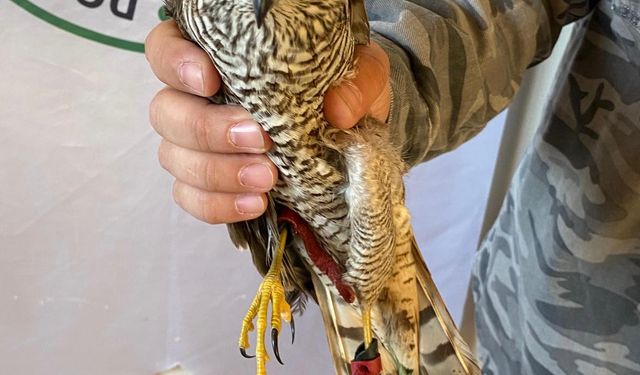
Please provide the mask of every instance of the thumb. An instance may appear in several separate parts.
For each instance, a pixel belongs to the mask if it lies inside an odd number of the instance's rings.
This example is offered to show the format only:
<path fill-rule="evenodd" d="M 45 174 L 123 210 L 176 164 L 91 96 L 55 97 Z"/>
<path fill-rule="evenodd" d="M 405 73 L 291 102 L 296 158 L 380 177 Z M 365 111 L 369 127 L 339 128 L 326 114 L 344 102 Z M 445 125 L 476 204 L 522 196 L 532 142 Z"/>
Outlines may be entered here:
<path fill-rule="evenodd" d="M 368 113 L 382 121 L 386 120 L 390 108 L 389 61 L 387 54 L 377 43 L 372 42 L 366 46 L 357 46 L 355 52 L 356 69 L 354 78 L 331 88 L 326 93 L 324 101 L 324 113 L 327 120 L 331 125 L 343 129 L 351 128 Z"/>

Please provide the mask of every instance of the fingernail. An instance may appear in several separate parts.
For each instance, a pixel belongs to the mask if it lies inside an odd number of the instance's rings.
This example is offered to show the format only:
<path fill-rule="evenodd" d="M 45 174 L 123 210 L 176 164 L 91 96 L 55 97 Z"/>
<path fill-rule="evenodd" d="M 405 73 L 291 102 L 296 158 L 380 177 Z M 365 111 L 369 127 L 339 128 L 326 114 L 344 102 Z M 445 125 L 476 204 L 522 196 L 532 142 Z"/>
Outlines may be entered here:
<path fill-rule="evenodd" d="M 273 185 L 273 175 L 270 169 L 266 165 L 262 164 L 251 164 L 242 168 L 239 173 L 240 183 L 244 186 L 260 189 L 269 190 Z"/>
<path fill-rule="evenodd" d="M 255 214 L 262 213 L 265 209 L 263 200 L 260 196 L 254 195 L 240 195 L 236 198 L 235 202 L 237 211 L 244 214 Z"/>
<path fill-rule="evenodd" d="M 245 121 L 232 126 L 229 133 L 229 139 L 231 143 L 237 147 L 243 148 L 260 149 L 264 149 L 265 145 L 265 140 L 260 127 L 255 121 Z"/>
<path fill-rule="evenodd" d="M 197 63 L 189 62 L 185 62 L 180 65 L 179 70 L 179 77 L 182 83 L 193 90 L 196 94 L 204 94 L 204 84 L 203 77 L 202 68 L 201 64 Z"/>

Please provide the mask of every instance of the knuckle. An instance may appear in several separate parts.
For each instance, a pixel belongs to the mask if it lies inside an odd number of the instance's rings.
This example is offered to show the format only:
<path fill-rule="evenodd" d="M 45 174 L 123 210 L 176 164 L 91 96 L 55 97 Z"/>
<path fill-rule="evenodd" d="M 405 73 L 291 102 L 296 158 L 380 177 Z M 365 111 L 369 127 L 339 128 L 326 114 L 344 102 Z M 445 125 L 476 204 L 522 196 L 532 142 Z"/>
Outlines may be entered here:
<path fill-rule="evenodd" d="M 170 77 L 166 76 L 173 70 L 171 66 L 175 65 L 176 55 L 174 48 L 170 48 L 164 41 L 160 31 L 158 27 L 157 27 L 149 33 L 145 41 L 145 56 L 153 72 L 157 78 L 166 83 L 170 81 Z"/>
<path fill-rule="evenodd" d="M 212 191 L 217 191 L 219 187 L 219 183 L 217 169 L 217 163 L 211 158 L 206 158 L 201 169 L 202 177 L 204 184 L 205 189 Z"/>
<path fill-rule="evenodd" d="M 167 48 L 165 45 L 165 48 L 158 48 L 158 53 L 157 51 L 158 56 L 159 68 L 168 71 L 174 71 L 171 68 L 178 65 L 177 58 L 177 54 L 175 48 Z"/>
<path fill-rule="evenodd" d="M 178 180 L 175 180 L 172 189 L 172 196 L 173 198 L 175 203 L 181 207 L 183 206 L 182 203 L 182 192 L 181 185 Z"/>
<path fill-rule="evenodd" d="M 364 47 L 359 50 L 358 57 L 361 64 L 366 64 L 377 73 L 379 73 L 375 75 L 386 78 L 390 72 L 390 63 L 389 58 L 387 54 L 383 48 L 378 44 L 374 42 L 370 46 Z"/>
<path fill-rule="evenodd" d="M 149 121 L 153 128 L 157 131 L 158 129 L 160 115 L 159 110 L 160 105 L 159 102 L 160 101 L 159 97 L 161 93 L 161 91 L 155 94 L 149 105 L 149 111 L 148 118 L 149 116 Z"/>
<path fill-rule="evenodd" d="M 217 204 L 216 203 L 214 195 L 205 193 L 197 189 L 176 180 L 173 186 L 173 196 L 175 203 L 188 213 L 199 220 L 203 221 L 210 224 L 218 224 L 222 223 L 222 215 Z"/>
<path fill-rule="evenodd" d="M 152 99 L 149 105 L 149 121 L 153 128 L 160 134 L 161 126 L 163 122 L 163 109 L 166 102 L 166 98 L 170 93 L 172 89 L 165 87 L 156 93 Z"/>
<path fill-rule="evenodd" d="M 163 140 L 164 141 L 161 141 L 158 147 L 157 154 L 158 159 L 160 166 L 166 170 L 169 170 L 168 154 L 169 152 L 168 148 L 169 146 L 167 142 Z"/>
<path fill-rule="evenodd" d="M 210 120 L 205 110 L 199 110 L 194 116 L 192 120 L 192 127 L 197 145 L 198 149 L 204 151 L 214 151 L 215 146 L 211 140 L 211 136 L 212 126 L 210 126 Z"/>
<path fill-rule="evenodd" d="M 162 167 L 166 169 L 167 155 L 167 147 L 164 140 L 159 142 L 161 143 L 158 146 L 158 161 Z"/>
<path fill-rule="evenodd" d="M 144 42 L 144 47 L 145 45 L 144 52 L 145 56 L 148 62 L 152 63 L 154 57 L 156 52 L 155 47 L 156 49 L 155 38 L 156 34 L 159 28 L 159 26 L 155 26 L 146 36 Z"/>
<path fill-rule="evenodd" d="M 377 43 L 372 44 L 372 45 L 376 53 L 375 56 L 376 56 L 376 60 L 382 65 L 383 70 L 388 72 L 390 69 L 390 62 L 389 57 L 385 50 Z"/>
<path fill-rule="evenodd" d="M 180 64 L 182 60 L 182 52 L 174 46 L 167 45 L 163 47 L 159 46 L 151 49 L 154 56 L 152 56 L 152 67 L 160 80 L 169 85 L 176 88 L 181 88 L 180 81 L 178 75 L 177 68 Z"/>

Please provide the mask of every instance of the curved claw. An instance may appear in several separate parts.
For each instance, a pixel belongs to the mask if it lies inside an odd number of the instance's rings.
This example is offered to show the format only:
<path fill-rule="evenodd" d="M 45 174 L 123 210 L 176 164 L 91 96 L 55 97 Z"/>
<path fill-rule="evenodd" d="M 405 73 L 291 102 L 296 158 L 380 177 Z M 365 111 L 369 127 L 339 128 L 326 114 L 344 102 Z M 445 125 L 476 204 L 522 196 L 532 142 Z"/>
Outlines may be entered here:
<path fill-rule="evenodd" d="M 284 364 L 280 357 L 278 343 L 278 338 L 279 334 L 278 330 L 274 328 L 271 332 L 271 336 L 272 348 L 275 356 L 278 362 L 282 365 L 284 365 Z"/>
<path fill-rule="evenodd" d="M 290 326 L 292 338 L 292 342 L 291 340 L 292 345 L 294 344 L 295 340 L 295 323 L 294 318 L 292 313 L 291 315 Z"/>
<path fill-rule="evenodd" d="M 240 352 L 243 357 L 249 359 L 255 358 L 255 355 L 248 355 L 245 348 L 240 348 Z"/>

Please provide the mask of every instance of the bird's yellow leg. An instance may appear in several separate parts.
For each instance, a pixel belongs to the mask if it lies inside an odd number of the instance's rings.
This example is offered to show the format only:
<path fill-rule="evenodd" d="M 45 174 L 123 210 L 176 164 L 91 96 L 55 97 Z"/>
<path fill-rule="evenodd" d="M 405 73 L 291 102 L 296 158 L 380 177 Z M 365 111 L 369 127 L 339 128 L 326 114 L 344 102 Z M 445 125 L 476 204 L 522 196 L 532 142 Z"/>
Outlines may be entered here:
<path fill-rule="evenodd" d="M 248 333 L 254 329 L 253 320 L 256 319 L 257 332 L 256 335 L 256 349 L 257 375 L 266 375 L 266 362 L 269 358 L 266 351 L 264 334 L 266 333 L 269 303 L 272 302 L 272 315 L 271 320 L 273 349 L 277 359 L 281 363 L 279 356 L 277 341 L 278 335 L 281 330 L 282 323 L 282 319 L 290 323 L 291 319 L 291 309 L 285 298 L 284 288 L 281 281 L 281 277 L 282 263 L 286 241 L 287 234 L 287 230 L 283 229 L 280 233 L 279 244 L 269 270 L 261 284 L 257 293 L 248 311 L 243 320 L 239 343 L 240 350 L 244 357 L 252 358 L 246 355 L 246 349 L 250 347 Z"/>
<path fill-rule="evenodd" d="M 373 340 L 373 336 L 371 320 L 371 311 L 369 307 L 364 307 L 366 308 L 362 308 L 362 322 L 364 334 L 364 339 L 365 349 L 367 349 Z"/>

